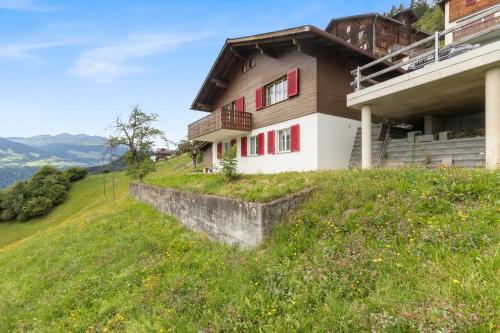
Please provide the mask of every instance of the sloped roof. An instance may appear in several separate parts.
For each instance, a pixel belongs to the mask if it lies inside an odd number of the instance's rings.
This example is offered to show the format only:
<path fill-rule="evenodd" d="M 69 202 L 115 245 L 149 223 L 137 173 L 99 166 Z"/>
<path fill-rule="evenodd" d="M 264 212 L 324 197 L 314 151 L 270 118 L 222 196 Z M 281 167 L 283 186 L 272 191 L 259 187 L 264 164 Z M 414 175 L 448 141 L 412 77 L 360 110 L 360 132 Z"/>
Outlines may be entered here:
<path fill-rule="evenodd" d="M 371 17 L 376 16 L 379 18 L 384 19 L 393 23 L 400 25 L 405 25 L 400 21 L 399 20 L 374 12 L 370 12 L 372 13 L 367 13 L 355 15 L 336 18 L 331 19 L 328 25 L 328 26 L 324 29 L 328 31 L 331 28 L 334 23 L 349 20 L 367 17 Z"/>
<path fill-rule="evenodd" d="M 279 52 L 279 50 L 297 48 L 296 43 L 302 43 L 307 44 L 316 48 L 335 48 L 336 53 L 345 55 L 360 62 L 367 63 L 377 59 L 372 54 L 362 50 L 327 32 L 311 25 L 306 25 L 298 27 L 250 36 L 238 38 L 227 39 L 195 98 L 191 106 L 191 110 L 211 111 L 212 104 L 223 91 L 224 87 L 218 87 L 214 80 L 218 82 L 223 81 L 228 81 L 233 70 L 241 65 L 241 61 L 249 55 L 263 49 L 273 52 Z"/>
<path fill-rule="evenodd" d="M 419 19 L 419 17 L 416 13 L 412 8 L 408 8 L 397 12 L 393 15 L 391 16 L 394 18 L 399 16 L 405 13 L 409 12 L 417 19 Z"/>

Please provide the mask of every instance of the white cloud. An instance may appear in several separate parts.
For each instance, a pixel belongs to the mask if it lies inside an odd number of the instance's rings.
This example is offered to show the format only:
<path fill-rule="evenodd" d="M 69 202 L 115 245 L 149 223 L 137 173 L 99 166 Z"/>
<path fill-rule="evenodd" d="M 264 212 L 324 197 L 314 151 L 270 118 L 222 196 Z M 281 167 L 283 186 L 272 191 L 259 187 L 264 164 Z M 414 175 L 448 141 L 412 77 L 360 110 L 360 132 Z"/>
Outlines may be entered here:
<path fill-rule="evenodd" d="M 33 0 L 0 0 L 0 9 L 11 10 L 25 11 L 42 12 L 46 12 L 55 11 L 60 9 L 60 7 L 44 5 L 40 4 Z"/>
<path fill-rule="evenodd" d="M 63 46 L 70 44 L 66 42 L 45 42 L 43 43 L 25 43 L 5 45 L 0 45 L 0 59 L 29 59 L 33 58 L 32 52 L 38 50 L 51 48 Z"/>
<path fill-rule="evenodd" d="M 131 63 L 134 60 L 167 52 L 181 45 L 201 39 L 207 36 L 207 33 L 192 34 L 186 33 L 184 34 L 150 34 L 132 35 L 124 41 L 109 46 L 97 48 L 85 51 L 77 60 L 74 66 L 68 70 L 68 74 L 85 79 L 92 79 L 99 82 L 109 82 L 119 77 L 124 75 L 141 73 L 149 70 L 142 66 Z"/>

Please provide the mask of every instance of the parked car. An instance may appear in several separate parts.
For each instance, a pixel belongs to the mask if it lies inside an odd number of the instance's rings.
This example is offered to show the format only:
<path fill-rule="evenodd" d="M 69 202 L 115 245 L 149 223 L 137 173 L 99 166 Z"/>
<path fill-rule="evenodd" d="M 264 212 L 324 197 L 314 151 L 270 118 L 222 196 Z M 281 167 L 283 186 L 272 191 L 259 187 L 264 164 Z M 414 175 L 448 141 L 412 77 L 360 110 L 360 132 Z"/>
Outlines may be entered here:
<path fill-rule="evenodd" d="M 445 60 L 454 57 L 468 52 L 475 49 L 479 48 L 481 46 L 478 44 L 463 44 L 461 45 L 454 46 L 447 48 L 443 49 L 439 51 L 439 61 Z M 435 59 L 435 55 L 431 55 L 421 59 L 413 63 L 408 67 L 407 72 L 411 72 L 422 68 L 429 64 L 434 63 Z"/>

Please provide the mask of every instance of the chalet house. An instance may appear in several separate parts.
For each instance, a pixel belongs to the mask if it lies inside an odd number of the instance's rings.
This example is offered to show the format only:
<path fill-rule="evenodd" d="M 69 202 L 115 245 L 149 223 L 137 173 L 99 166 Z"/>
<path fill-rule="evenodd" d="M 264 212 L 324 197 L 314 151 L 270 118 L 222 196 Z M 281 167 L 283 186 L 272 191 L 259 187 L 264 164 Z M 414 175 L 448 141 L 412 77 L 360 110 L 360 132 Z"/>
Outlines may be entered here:
<path fill-rule="evenodd" d="M 382 15 L 377 13 L 372 13 L 332 19 L 325 30 L 330 33 L 365 51 L 379 57 L 398 50 L 413 43 L 429 36 L 429 34 L 412 28 L 412 24 L 419 20 L 413 9 L 408 9 L 399 12 L 391 17 Z"/>
<path fill-rule="evenodd" d="M 375 59 L 372 54 L 325 31 L 312 26 L 303 26 L 295 28 L 240 38 L 228 39 L 212 67 L 192 104 L 192 109 L 209 113 L 209 115 L 188 126 L 188 139 L 210 142 L 212 147 L 204 147 L 204 155 L 211 153 L 215 168 L 223 152 L 236 147 L 239 171 L 245 173 L 269 173 L 287 171 L 300 171 L 339 168 L 347 168 L 360 121 L 360 111 L 346 107 L 346 95 L 352 91 L 350 71 Z"/>
<path fill-rule="evenodd" d="M 445 14 L 445 28 L 449 29 L 466 20 L 477 18 L 481 14 L 493 6 L 500 4 L 500 0 L 440 0 L 439 3 Z M 470 39 L 469 43 L 483 43 L 497 40 L 500 34 L 500 11 L 471 21 L 471 23 L 456 31 L 447 35 L 445 40 L 447 45 L 459 41 L 464 38 L 480 33 L 480 38 Z M 490 31 L 484 34 L 485 29 Z"/>
<path fill-rule="evenodd" d="M 402 50 L 394 52 L 371 63 L 360 67 L 352 72 L 356 82 L 356 91 L 347 95 L 347 106 L 362 111 L 361 150 L 361 164 L 365 169 L 384 164 L 378 156 L 384 156 L 385 161 L 400 164 L 420 162 L 430 165 L 483 166 L 492 169 L 500 168 L 500 27 L 498 20 L 500 9 L 500 0 L 447 0 L 440 3 L 446 11 L 447 29 L 408 47 L 410 49 L 434 40 L 432 49 L 378 72 L 372 70 L 379 62 L 398 57 Z M 373 116 L 413 125 L 413 130 L 407 138 L 394 138 L 389 133 L 373 137 Z M 380 75 L 407 65 L 413 66 L 409 71 L 388 80 L 380 80 Z M 442 48 L 442 40 L 448 43 Z"/>

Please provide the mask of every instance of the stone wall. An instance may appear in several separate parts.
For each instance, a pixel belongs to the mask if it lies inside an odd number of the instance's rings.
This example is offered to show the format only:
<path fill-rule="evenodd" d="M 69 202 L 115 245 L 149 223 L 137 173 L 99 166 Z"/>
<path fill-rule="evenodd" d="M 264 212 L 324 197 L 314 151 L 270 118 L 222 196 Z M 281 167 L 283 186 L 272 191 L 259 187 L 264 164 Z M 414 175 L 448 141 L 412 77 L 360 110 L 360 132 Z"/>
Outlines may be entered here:
<path fill-rule="evenodd" d="M 245 248 L 257 246 L 270 234 L 273 225 L 301 203 L 311 193 L 311 189 L 304 190 L 295 194 L 267 203 L 254 203 L 210 195 L 204 195 L 137 183 L 130 183 L 129 188 L 129 194 L 137 200 L 151 205 L 161 212 L 174 216 L 185 226 L 192 230 L 205 233 L 210 239 L 224 242 L 230 244 L 238 244 Z"/>

